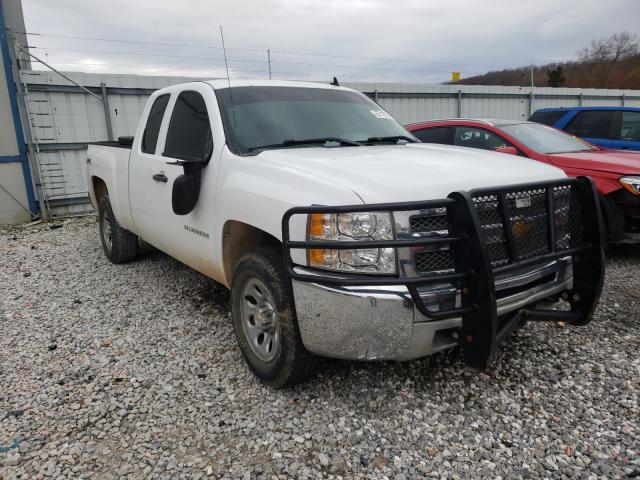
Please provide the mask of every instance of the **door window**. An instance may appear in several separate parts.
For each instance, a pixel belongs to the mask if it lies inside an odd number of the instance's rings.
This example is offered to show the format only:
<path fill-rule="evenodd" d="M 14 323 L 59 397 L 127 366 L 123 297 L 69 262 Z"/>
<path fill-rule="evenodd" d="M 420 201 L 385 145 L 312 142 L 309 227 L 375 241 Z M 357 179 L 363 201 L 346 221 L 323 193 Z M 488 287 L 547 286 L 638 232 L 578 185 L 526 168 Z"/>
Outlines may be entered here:
<path fill-rule="evenodd" d="M 213 149 L 213 143 L 210 123 L 204 97 L 195 91 L 183 91 L 177 98 L 172 114 L 163 155 L 184 160 L 208 160 Z"/>
<path fill-rule="evenodd" d="M 454 145 L 480 149 L 491 150 L 500 147 L 513 146 L 512 144 L 501 137 L 491 132 L 481 128 L 469 127 L 456 127 L 454 139 Z"/>
<path fill-rule="evenodd" d="M 554 126 L 556 122 L 562 118 L 566 112 L 561 110 L 559 111 L 537 111 L 527 120 L 534 122 L 544 124 L 550 126 Z"/>
<path fill-rule="evenodd" d="M 142 152 L 150 154 L 154 154 L 155 153 L 158 136 L 163 117 L 170 97 L 169 93 L 156 98 L 150 110 L 144 132 L 142 137 L 141 148 Z"/>
<path fill-rule="evenodd" d="M 420 141 L 426 143 L 451 144 L 452 142 L 451 136 L 453 128 L 449 127 L 436 127 L 434 128 L 428 128 L 417 130 L 412 132 Z"/>
<path fill-rule="evenodd" d="M 568 132 L 579 137 L 590 138 L 611 139 L 611 129 L 615 112 L 604 110 L 586 110 L 578 113 L 564 129 Z"/>
<path fill-rule="evenodd" d="M 622 114 L 621 128 L 620 139 L 630 141 L 640 141 L 640 112 L 630 111 L 623 111 Z"/>

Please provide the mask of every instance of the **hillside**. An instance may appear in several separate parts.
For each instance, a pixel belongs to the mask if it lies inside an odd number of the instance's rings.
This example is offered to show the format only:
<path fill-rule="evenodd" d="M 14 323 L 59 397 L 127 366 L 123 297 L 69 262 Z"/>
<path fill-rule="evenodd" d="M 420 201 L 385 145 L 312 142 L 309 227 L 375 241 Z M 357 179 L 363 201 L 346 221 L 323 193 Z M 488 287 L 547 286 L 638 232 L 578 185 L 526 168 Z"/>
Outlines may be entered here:
<path fill-rule="evenodd" d="M 585 62 L 575 61 L 534 67 L 534 85 L 539 86 L 559 86 L 585 88 L 640 89 L 640 54 L 635 54 L 620 60 L 614 65 L 605 65 L 593 62 Z M 485 74 L 462 79 L 458 84 L 478 85 L 531 86 L 530 66 L 499 71 L 491 71 Z M 555 70 L 561 66 L 561 75 L 564 81 L 555 85 L 549 83 L 550 72 Z M 557 72 L 555 78 L 558 79 Z"/>

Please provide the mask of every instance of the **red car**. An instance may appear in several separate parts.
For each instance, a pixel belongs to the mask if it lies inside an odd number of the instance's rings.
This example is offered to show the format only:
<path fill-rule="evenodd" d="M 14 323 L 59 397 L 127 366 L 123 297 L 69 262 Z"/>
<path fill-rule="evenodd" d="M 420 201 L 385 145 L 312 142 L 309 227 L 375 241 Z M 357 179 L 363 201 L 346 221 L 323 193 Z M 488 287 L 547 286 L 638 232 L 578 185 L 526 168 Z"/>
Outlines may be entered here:
<path fill-rule="evenodd" d="M 407 129 L 423 142 L 443 144 L 497 151 L 526 157 L 562 168 L 570 176 L 590 176 L 595 182 L 600 198 L 610 244 L 640 243 L 640 152 L 625 152 L 597 147 L 575 137 L 545 125 L 531 122 L 510 120 L 450 119 L 429 121 L 407 125 Z"/>

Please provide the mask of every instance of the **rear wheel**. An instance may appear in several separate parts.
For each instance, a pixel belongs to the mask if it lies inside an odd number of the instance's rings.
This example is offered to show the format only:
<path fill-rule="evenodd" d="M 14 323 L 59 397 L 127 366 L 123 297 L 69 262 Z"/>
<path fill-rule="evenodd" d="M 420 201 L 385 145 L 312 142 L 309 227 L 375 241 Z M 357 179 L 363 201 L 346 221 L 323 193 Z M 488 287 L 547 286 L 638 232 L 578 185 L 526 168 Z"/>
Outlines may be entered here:
<path fill-rule="evenodd" d="M 284 270 L 280 253 L 275 247 L 265 247 L 245 255 L 238 263 L 234 273 L 231 291 L 233 323 L 235 332 L 242 354 L 253 373 L 267 385 L 277 388 L 293 385 L 309 374 L 313 356 L 303 347 L 298 327 L 290 279 Z"/>
<path fill-rule="evenodd" d="M 113 263 L 118 264 L 128 262 L 134 260 L 137 254 L 138 242 L 137 236 L 121 227 L 117 222 L 114 216 L 108 196 L 101 197 L 99 205 L 99 229 L 100 237 L 104 252 L 108 259 Z"/>

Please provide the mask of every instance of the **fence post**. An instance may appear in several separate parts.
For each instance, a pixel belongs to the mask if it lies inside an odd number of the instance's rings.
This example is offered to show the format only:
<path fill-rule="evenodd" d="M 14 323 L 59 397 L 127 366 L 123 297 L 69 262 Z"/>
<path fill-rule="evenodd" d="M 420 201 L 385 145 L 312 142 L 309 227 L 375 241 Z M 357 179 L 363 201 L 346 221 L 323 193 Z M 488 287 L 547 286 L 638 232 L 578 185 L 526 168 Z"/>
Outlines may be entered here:
<path fill-rule="evenodd" d="M 625 107 L 625 93 L 622 93 L 621 96 L 621 106 Z"/>
<path fill-rule="evenodd" d="M 378 98 L 379 100 L 378 90 L 376 90 L 378 89 L 374 90 L 374 102 L 377 104 L 379 104 Z"/>
<path fill-rule="evenodd" d="M 582 107 L 583 105 L 583 94 L 584 93 L 580 92 L 578 98 L 579 106 Z"/>
<path fill-rule="evenodd" d="M 101 89 L 102 101 L 104 109 L 104 113 L 106 122 L 108 141 L 112 141 L 114 140 L 111 120 L 109 103 L 108 101 L 108 97 L 106 85 L 103 81 L 100 85 Z"/>
<path fill-rule="evenodd" d="M 534 107 L 534 93 L 532 89 L 529 93 L 529 117 L 533 114 L 535 110 Z"/>
<path fill-rule="evenodd" d="M 463 91 L 459 90 L 457 92 L 457 118 L 461 118 L 462 116 L 462 92 Z"/>

